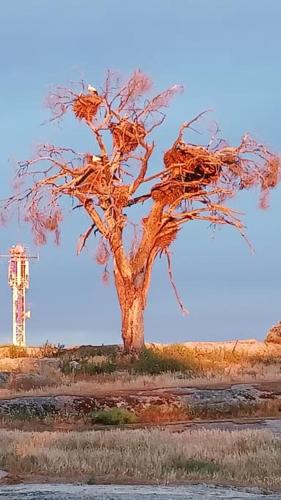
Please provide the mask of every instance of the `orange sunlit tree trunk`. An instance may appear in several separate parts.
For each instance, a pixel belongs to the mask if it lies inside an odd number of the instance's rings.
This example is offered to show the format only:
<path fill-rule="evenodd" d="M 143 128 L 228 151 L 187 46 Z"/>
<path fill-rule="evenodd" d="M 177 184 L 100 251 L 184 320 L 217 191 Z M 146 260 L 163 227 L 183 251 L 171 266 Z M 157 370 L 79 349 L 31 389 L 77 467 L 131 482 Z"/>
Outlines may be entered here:
<path fill-rule="evenodd" d="M 172 97 L 182 89 L 176 85 L 151 98 L 151 80 L 140 71 L 136 71 L 127 81 L 123 82 L 114 74 L 108 73 L 103 88 L 98 91 L 90 85 L 86 86 L 82 81 L 78 90 L 57 87 L 48 97 L 48 105 L 52 113 L 52 120 L 59 120 L 68 112 L 89 129 L 93 139 L 90 151 L 79 152 L 74 148 L 62 147 L 46 144 L 39 146 L 34 158 L 19 163 L 17 178 L 23 182 L 23 187 L 2 204 L 4 211 L 18 204 L 23 205 L 25 220 L 31 223 L 36 242 L 44 245 L 48 231 L 54 232 L 58 240 L 62 214 L 61 197 L 68 197 L 75 201 L 75 208 L 86 212 L 90 220 L 89 226 L 78 242 L 78 254 L 83 249 L 92 233 L 99 238 L 96 258 L 98 263 L 104 266 L 103 279 L 107 280 L 111 260 L 122 320 L 122 337 L 126 351 L 139 350 L 144 345 L 144 313 L 153 265 L 159 254 L 167 257 L 169 275 L 176 293 L 175 285 L 172 279 L 169 247 L 176 238 L 183 224 L 195 220 L 207 221 L 213 224 L 229 224 L 243 233 L 243 225 L 238 214 L 226 205 L 227 199 L 232 198 L 238 191 L 256 186 L 261 188 L 261 205 L 265 208 L 269 190 L 277 185 L 280 178 L 280 162 L 278 157 L 248 135 L 243 136 L 239 145 L 232 148 L 215 133 L 207 145 L 195 145 L 185 141 L 185 134 L 204 113 L 181 125 L 173 144 L 168 146 L 159 169 L 151 169 L 155 145 L 151 138 L 155 128 L 161 126 L 165 119 L 165 110 Z M 144 215 L 137 224 L 130 216 L 133 206 L 139 206 Z"/>

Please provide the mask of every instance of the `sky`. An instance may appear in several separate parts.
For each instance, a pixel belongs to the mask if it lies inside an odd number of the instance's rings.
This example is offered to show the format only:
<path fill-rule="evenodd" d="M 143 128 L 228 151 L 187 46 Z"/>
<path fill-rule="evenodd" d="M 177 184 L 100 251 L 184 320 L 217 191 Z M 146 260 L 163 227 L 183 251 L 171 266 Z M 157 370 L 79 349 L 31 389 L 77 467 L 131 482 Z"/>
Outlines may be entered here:
<path fill-rule="evenodd" d="M 277 0 L 146 0 L 139 1 L 123 0 L 10 0 L 1 4 L 0 56 L 1 66 L 0 93 L 1 106 L 0 133 L 1 146 L 0 161 L 1 172 L 0 199 L 8 196 L 11 190 L 15 161 L 30 157 L 37 143 L 47 142 L 77 147 L 88 144 L 87 130 L 68 121 L 60 126 L 42 123 L 49 117 L 43 103 L 50 86 L 84 79 L 95 86 L 101 85 L 107 69 L 117 70 L 126 76 L 139 67 L 154 80 L 156 91 L 177 83 L 184 84 L 185 92 L 174 99 L 168 112 L 166 121 L 157 137 L 158 161 L 176 136 L 179 125 L 204 109 L 213 109 L 210 119 L 218 121 L 224 137 L 236 145 L 243 133 L 248 132 L 274 150 L 281 152 L 280 129 L 281 81 L 280 36 L 281 1 Z M 168 280 L 165 262 L 160 259 L 155 265 L 145 318 L 145 338 L 152 342 L 217 341 L 230 339 L 263 338 L 270 326 L 281 319 L 280 215 L 281 211 L 281 187 L 272 192 L 270 209 L 264 211 L 258 210 L 258 194 L 248 192 L 237 199 L 236 206 L 242 211 L 248 237 L 255 250 L 253 254 L 239 234 L 230 228 L 219 229 L 214 233 L 205 225 L 199 222 L 187 224 L 172 248 L 174 276 L 181 296 L 190 313 L 187 317 L 181 314 Z M 113 282 L 106 287 L 101 280 L 102 269 L 94 261 L 96 241 L 92 239 L 83 255 L 76 256 L 77 238 L 87 227 L 86 216 L 74 215 L 67 209 L 62 227 L 61 245 L 57 248 L 50 239 L 45 247 L 36 248 L 28 227 L 14 219 L 5 227 L 0 227 L 0 253 L 7 253 L 10 246 L 18 242 L 24 244 L 32 255 L 39 253 L 39 261 L 31 264 L 31 284 L 27 300 L 33 313 L 27 325 L 27 342 L 32 346 L 46 341 L 68 345 L 118 343 L 120 339 L 120 315 Z M 0 261 L 0 342 L 11 342 L 11 292 L 7 283 L 7 260 Z"/>

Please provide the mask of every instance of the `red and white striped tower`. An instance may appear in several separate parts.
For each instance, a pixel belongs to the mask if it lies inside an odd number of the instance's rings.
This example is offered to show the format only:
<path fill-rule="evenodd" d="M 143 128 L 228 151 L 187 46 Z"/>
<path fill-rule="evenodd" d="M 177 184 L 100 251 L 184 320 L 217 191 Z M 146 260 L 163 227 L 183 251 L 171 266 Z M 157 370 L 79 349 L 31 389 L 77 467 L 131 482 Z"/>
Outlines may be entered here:
<path fill-rule="evenodd" d="M 11 247 L 9 252 L 10 256 L 8 274 L 8 280 L 13 293 L 13 344 L 17 346 L 26 346 L 25 320 L 30 317 L 30 311 L 26 311 L 26 301 L 25 299 L 26 291 L 29 287 L 29 261 L 24 247 L 18 244 L 18 245 Z"/>
<path fill-rule="evenodd" d="M 39 260 L 39 257 L 31 256 L 27 255 L 26 249 L 22 245 L 18 244 L 10 248 L 8 256 L 1 254 L 0 257 L 9 258 L 8 281 L 13 293 L 13 309 L 12 313 L 13 319 L 13 344 L 17 346 L 26 346 L 25 320 L 30 317 L 30 311 L 26 311 L 26 301 L 25 299 L 26 291 L 29 287 L 29 259 L 35 259 Z"/>

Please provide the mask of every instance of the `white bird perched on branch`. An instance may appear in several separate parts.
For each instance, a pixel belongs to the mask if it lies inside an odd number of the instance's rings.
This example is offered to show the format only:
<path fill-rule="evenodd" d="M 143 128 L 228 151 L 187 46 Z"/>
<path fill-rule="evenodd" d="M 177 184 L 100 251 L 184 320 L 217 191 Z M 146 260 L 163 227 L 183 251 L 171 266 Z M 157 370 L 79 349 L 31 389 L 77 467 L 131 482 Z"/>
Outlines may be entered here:
<path fill-rule="evenodd" d="M 101 156 L 93 155 L 92 156 L 92 161 L 97 162 L 101 162 L 102 160 Z"/>
<path fill-rule="evenodd" d="M 91 93 L 95 93 L 94 94 L 98 95 L 98 93 L 96 89 L 97 88 L 95 88 L 91 85 L 89 83 L 88 87 L 88 91 Z"/>

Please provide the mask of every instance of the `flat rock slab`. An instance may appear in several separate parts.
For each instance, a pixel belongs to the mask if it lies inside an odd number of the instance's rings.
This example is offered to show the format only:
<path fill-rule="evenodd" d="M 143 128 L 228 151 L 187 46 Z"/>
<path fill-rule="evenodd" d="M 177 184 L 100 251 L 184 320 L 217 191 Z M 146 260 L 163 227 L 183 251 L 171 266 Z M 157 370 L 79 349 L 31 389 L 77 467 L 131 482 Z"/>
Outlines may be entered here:
<path fill-rule="evenodd" d="M 208 406 L 209 408 L 213 407 L 218 410 L 223 409 L 227 406 L 230 408 L 238 406 L 246 403 L 250 405 L 255 404 L 260 400 L 264 399 L 264 392 L 250 385 L 237 385 L 230 388 L 222 389 L 196 389 L 190 394 L 182 395 L 182 399 L 193 408 L 198 409 Z"/>
<path fill-rule="evenodd" d="M 0 417 L 10 416 L 22 418 L 34 417 L 43 418 L 49 415 L 58 413 L 66 410 L 82 414 L 86 414 L 94 410 L 115 408 L 114 407 L 136 410 L 154 405 L 167 405 L 177 407 L 181 405 L 179 398 L 172 396 L 166 396 L 129 395 L 125 397 L 121 396 L 94 397 L 74 396 L 46 396 L 26 397 L 0 400 Z"/>
<path fill-rule="evenodd" d="M 35 417 L 43 418 L 46 416 L 64 411 L 72 412 L 82 414 L 86 414 L 94 410 L 115 408 L 114 407 L 137 411 L 145 409 L 151 406 L 168 406 L 171 408 L 187 408 L 190 410 L 200 411 L 205 409 L 214 411 L 222 414 L 245 405 L 249 406 L 257 404 L 269 399 L 281 400 L 281 394 L 274 391 L 265 391 L 259 388 L 249 384 L 239 384 L 228 388 L 218 389 L 185 389 L 183 388 L 173 389 L 169 392 L 152 392 L 146 391 L 141 393 L 99 396 L 68 396 L 64 395 L 52 396 L 26 396 L 9 399 L 4 399 L 0 400 L 0 417 L 11 416 L 22 418 Z"/>

